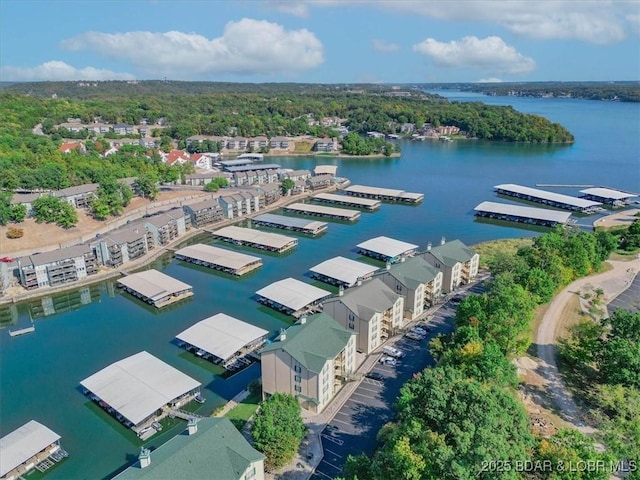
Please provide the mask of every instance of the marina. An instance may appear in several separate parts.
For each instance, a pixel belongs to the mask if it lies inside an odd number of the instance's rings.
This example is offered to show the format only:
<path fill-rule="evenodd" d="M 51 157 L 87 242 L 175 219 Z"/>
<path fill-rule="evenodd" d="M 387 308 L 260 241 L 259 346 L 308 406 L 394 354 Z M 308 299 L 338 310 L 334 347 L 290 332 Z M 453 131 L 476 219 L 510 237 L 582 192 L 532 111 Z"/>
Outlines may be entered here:
<path fill-rule="evenodd" d="M 310 313 L 314 313 L 314 308 L 324 299 L 331 296 L 331 292 L 310 285 L 290 277 L 273 283 L 257 291 L 258 301 L 277 310 L 293 316 L 297 318 L 303 314 Z"/>
<path fill-rule="evenodd" d="M 359 208 L 371 211 L 378 209 L 382 204 L 379 200 L 349 196 L 327 193 L 321 193 L 314 196 L 312 200 L 319 202 L 341 205 L 347 206 L 348 207 Z"/>
<path fill-rule="evenodd" d="M 157 308 L 161 308 L 176 302 L 192 296 L 193 292 L 192 286 L 171 277 L 154 269 L 130 274 L 118 280 L 118 285 L 126 291 L 136 297 Z"/>
<path fill-rule="evenodd" d="M 284 253 L 294 248 L 298 245 L 298 239 L 279 234 L 259 231 L 259 230 L 234 226 L 228 226 L 213 232 L 214 238 L 238 245 L 279 253 Z"/>
<path fill-rule="evenodd" d="M 262 266 L 262 260 L 261 258 L 213 246 L 201 244 L 195 244 L 178 250 L 174 253 L 176 259 L 224 272 L 233 275 L 240 276 L 245 274 Z"/>
<path fill-rule="evenodd" d="M 639 195 L 633 193 L 602 187 L 597 187 L 595 188 L 589 188 L 579 191 L 583 194 L 582 198 L 599 202 L 609 204 L 615 207 L 621 207 L 629 204 L 631 199 L 636 197 Z"/>
<path fill-rule="evenodd" d="M 586 214 L 593 213 L 601 207 L 602 203 L 575 197 L 514 184 L 503 184 L 494 186 L 494 190 L 499 194 L 546 205 L 557 208 L 574 211 Z"/>
<path fill-rule="evenodd" d="M 393 263 L 400 261 L 404 258 L 414 255 L 419 246 L 384 236 L 379 236 L 361 243 L 357 245 L 359 252 L 364 255 L 384 262 Z"/>
<path fill-rule="evenodd" d="M 317 216 L 322 217 L 339 220 L 349 221 L 353 222 L 359 220 L 361 213 L 360 211 L 331 207 L 327 207 L 318 205 L 299 203 L 294 203 L 283 207 L 285 212 L 303 215 Z"/>
<path fill-rule="evenodd" d="M 330 284 L 344 287 L 346 288 L 356 286 L 363 280 L 371 278 L 378 269 L 377 267 L 353 260 L 340 256 L 338 256 L 320 263 L 310 268 L 313 277 Z"/>
<path fill-rule="evenodd" d="M 291 217 L 275 214 L 267 213 L 265 214 L 261 214 L 251 219 L 251 223 L 260 226 L 271 228 L 277 228 L 315 236 L 327 231 L 328 225 L 326 222 L 314 221 L 301 218 Z"/>
<path fill-rule="evenodd" d="M 424 199 L 424 194 L 407 192 L 402 190 L 376 187 L 357 185 L 353 185 L 348 187 L 344 190 L 347 195 L 358 197 L 377 199 L 390 202 L 419 203 Z"/>
<path fill-rule="evenodd" d="M 547 209 L 521 206 L 485 201 L 476 206 L 474 210 L 477 216 L 494 219 L 551 227 L 560 224 L 567 225 L 570 221 L 571 213 Z"/>

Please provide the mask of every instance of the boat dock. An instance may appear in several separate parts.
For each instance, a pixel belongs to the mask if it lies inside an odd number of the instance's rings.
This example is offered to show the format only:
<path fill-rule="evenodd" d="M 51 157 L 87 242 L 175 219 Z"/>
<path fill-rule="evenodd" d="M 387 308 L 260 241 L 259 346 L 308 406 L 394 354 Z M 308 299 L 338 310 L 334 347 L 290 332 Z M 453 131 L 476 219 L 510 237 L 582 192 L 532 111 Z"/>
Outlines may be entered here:
<path fill-rule="evenodd" d="M 277 228 L 315 236 L 326 231 L 328 226 L 326 222 L 315 221 L 299 218 L 290 217 L 268 213 L 255 216 L 251 221 L 255 225 L 273 228 Z"/>
<path fill-rule="evenodd" d="M 213 232 L 214 238 L 238 245 L 245 246 L 277 253 L 284 253 L 296 247 L 298 243 L 298 239 L 279 234 L 264 232 L 258 230 L 233 226 L 228 226 Z"/>
<path fill-rule="evenodd" d="M 385 262 L 392 263 L 400 261 L 404 258 L 412 256 L 417 252 L 418 245 L 412 244 L 384 236 L 380 236 L 368 240 L 357 245 L 360 254 Z"/>
<path fill-rule="evenodd" d="M 121 287 L 126 291 L 136 297 L 157 308 L 161 308 L 194 295 L 192 286 L 178 280 L 154 269 L 144 271 L 130 274 L 117 281 L 117 285 Z"/>
<path fill-rule="evenodd" d="M 201 244 L 196 244 L 178 250 L 175 254 L 175 258 L 198 265 L 203 266 L 234 275 L 240 276 L 249 272 L 262 266 L 262 259 L 258 257 L 252 256 L 229 250 L 213 246 Z"/>
<path fill-rule="evenodd" d="M 309 313 L 324 299 L 331 296 L 331 292 L 318 288 L 290 277 L 285 279 L 275 282 L 257 291 L 258 302 L 262 303 L 272 308 L 293 316 L 297 318 L 306 313 Z"/>
<path fill-rule="evenodd" d="M 321 193 L 316 195 L 312 198 L 314 201 L 333 204 L 342 205 L 355 208 L 359 208 L 372 211 L 378 209 L 381 205 L 381 201 L 373 199 L 363 198 L 327 193 Z"/>
<path fill-rule="evenodd" d="M 609 204 L 615 207 L 619 207 L 624 206 L 630 203 L 631 199 L 638 196 L 638 194 L 604 187 L 598 187 L 596 188 L 588 188 L 580 191 L 582 194 L 582 198 L 604 203 Z"/>
<path fill-rule="evenodd" d="M 592 213 L 601 208 L 602 203 L 598 202 L 542 190 L 514 184 L 501 184 L 494 187 L 496 193 L 553 207 L 588 214 Z"/>
<path fill-rule="evenodd" d="M 424 194 L 420 193 L 416 193 L 406 192 L 402 190 L 384 188 L 359 185 L 348 186 L 344 191 L 348 195 L 359 197 L 370 198 L 391 202 L 414 203 L 412 204 L 420 203 L 424 198 Z"/>
<path fill-rule="evenodd" d="M 23 335 L 29 333 L 31 333 L 35 331 L 35 327 L 33 326 L 29 326 L 31 327 L 27 327 L 17 330 L 9 330 L 9 335 L 12 337 Z"/>
<path fill-rule="evenodd" d="M 359 220 L 361 212 L 359 211 L 309 204 L 295 203 L 287 206 L 283 207 L 286 212 L 304 215 L 317 216 L 340 220 L 351 221 Z"/>
<path fill-rule="evenodd" d="M 508 221 L 551 227 L 560 224 L 567 225 L 570 221 L 571 213 L 547 209 L 521 206 L 485 201 L 475 207 L 476 216 L 500 220 Z"/>

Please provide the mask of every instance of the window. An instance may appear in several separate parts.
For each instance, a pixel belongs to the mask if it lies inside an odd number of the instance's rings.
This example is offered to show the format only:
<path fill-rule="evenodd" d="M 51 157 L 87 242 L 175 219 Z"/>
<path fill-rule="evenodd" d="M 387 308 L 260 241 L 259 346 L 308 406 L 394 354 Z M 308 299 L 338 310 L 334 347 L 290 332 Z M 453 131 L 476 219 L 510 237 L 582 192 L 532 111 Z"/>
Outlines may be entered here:
<path fill-rule="evenodd" d="M 355 320 L 355 316 L 351 313 L 349 313 L 348 318 L 349 321 L 353 322 Z"/>
<path fill-rule="evenodd" d="M 294 371 L 297 373 L 301 373 L 301 367 L 299 365 L 295 365 L 294 367 Z"/>
<path fill-rule="evenodd" d="M 302 390 L 300 385 L 296 385 L 295 384 L 294 389 L 297 393 L 301 393 L 301 389 Z"/>
<path fill-rule="evenodd" d="M 294 380 L 296 383 L 300 383 L 301 381 L 301 377 L 299 375 L 295 375 Z"/>
<path fill-rule="evenodd" d="M 355 325 L 353 321 L 349 321 L 348 326 L 348 328 L 353 330 L 354 328 L 355 330 Z"/>

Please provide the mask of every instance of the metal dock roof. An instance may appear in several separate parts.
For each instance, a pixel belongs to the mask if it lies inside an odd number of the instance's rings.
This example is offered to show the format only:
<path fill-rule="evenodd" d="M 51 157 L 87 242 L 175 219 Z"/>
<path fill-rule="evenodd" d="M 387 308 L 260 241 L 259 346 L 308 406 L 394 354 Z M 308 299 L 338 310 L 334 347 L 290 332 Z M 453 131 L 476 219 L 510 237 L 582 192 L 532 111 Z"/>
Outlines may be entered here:
<path fill-rule="evenodd" d="M 346 205 L 356 206 L 372 210 L 380 207 L 381 203 L 379 200 L 363 198 L 327 193 L 321 193 L 314 196 L 312 200 L 323 201 Z"/>
<path fill-rule="evenodd" d="M 279 164 L 260 164 L 256 165 L 252 164 L 253 165 L 247 165 L 231 167 L 227 167 L 226 170 L 230 172 L 239 172 L 259 170 L 277 169 L 281 168 Z"/>
<path fill-rule="evenodd" d="M 116 362 L 79 382 L 82 386 L 97 396 L 135 425 L 138 424 L 175 399 L 197 388 L 202 384 L 145 351 L 143 351 Z"/>
<path fill-rule="evenodd" d="M 638 196 L 638 194 L 631 193 L 618 190 L 601 187 L 594 188 L 589 188 L 579 191 L 585 194 L 608 199 L 613 200 L 621 200 Z"/>
<path fill-rule="evenodd" d="M 47 427 L 34 420 L 31 420 L 22 426 L 4 436 L 0 440 L 0 450 L 2 453 L 0 456 L 0 477 L 2 477 L 46 448 L 50 445 L 58 441 L 61 437 Z"/>
<path fill-rule="evenodd" d="M 264 214 L 258 215 L 251 220 L 258 224 L 269 224 L 278 226 L 282 228 L 289 228 L 297 230 L 306 231 L 316 234 L 327 229 L 328 224 L 324 222 L 309 220 L 303 218 L 291 217 L 275 214 L 268 213 Z"/>
<path fill-rule="evenodd" d="M 353 185 L 345 188 L 345 193 L 352 195 L 360 195 L 378 197 L 382 197 L 395 198 L 403 200 L 410 200 L 414 202 L 420 201 L 424 198 L 424 194 L 408 192 L 402 190 L 368 186 L 360 185 Z"/>
<path fill-rule="evenodd" d="M 213 264 L 226 268 L 234 270 L 240 270 L 255 262 L 262 262 L 261 258 L 213 246 L 201 244 L 195 244 L 181 249 L 175 252 L 178 255 Z"/>
<path fill-rule="evenodd" d="M 322 206 L 318 205 L 298 203 L 294 203 L 286 206 L 285 209 L 296 213 L 318 215 L 341 218 L 348 220 L 357 220 L 360 216 L 360 211 L 339 208 Z"/>
<path fill-rule="evenodd" d="M 158 301 L 170 295 L 186 290 L 192 289 L 192 286 L 187 284 L 156 270 L 153 269 L 127 275 L 116 282 L 138 293 L 151 301 Z"/>
<path fill-rule="evenodd" d="M 175 337 L 226 361 L 244 347 L 268 335 L 268 331 L 222 313 L 218 313 L 197 323 L 180 333 Z"/>
<path fill-rule="evenodd" d="M 318 274 L 322 276 L 337 280 L 338 282 L 346 284 L 349 287 L 356 285 L 357 281 L 364 277 L 370 276 L 379 268 L 374 266 L 363 263 L 340 256 L 338 256 L 323 262 L 310 268 L 310 271 Z"/>
<path fill-rule="evenodd" d="M 287 248 L 292 248 L 298 244 L 298 239 L 275 233 L 263 232 L 255 229 L 245 228 L 234 226 L 227 226 L 215 231 L 214 234 L 217 237 L 221 237 L 233 241 L 237 241 L 245 243 L 251 243 L 264 246 L 275 249 L 280 250 Z"/>
<path fill-rule="evenodd" d="M 416 245 L 401 241 L 384 236 L 380 236 L 368 240 L 357 245 L 360 248 L 383 256 L 392 258 L 401 255 L 407 254 L 417 249 L 419 245 Z"/>
<path fill-rule="evenodd" d="M 496 214 L 506 215 L 523 218 L 528 218 L 550 222 L 567 223 L 572 213 L 554 210 L 522 206 L 507 204 L 485 201 L 476 206 L 474 210 L 478 212 L 484 212 Z"/>
<path fill-rule="evenodd" d="M 494 189 L 501 190 L 553 202 L 560 204 L 564 204 L 581 209 L 585 209 L 595 207 L 601 205 L 601 203 L 561 194 L 515 184 L 501 184 L 494 186 Z"/>
<path fill-rule="evenodd" d="M 331 292 L 324 290 L 289 277 L 285 279 L 275 282 L 257 291 L 256 294 L 267 299 L 290 309 L 295 312 L 300 310 L 311 304 L 331 295 Z"/>

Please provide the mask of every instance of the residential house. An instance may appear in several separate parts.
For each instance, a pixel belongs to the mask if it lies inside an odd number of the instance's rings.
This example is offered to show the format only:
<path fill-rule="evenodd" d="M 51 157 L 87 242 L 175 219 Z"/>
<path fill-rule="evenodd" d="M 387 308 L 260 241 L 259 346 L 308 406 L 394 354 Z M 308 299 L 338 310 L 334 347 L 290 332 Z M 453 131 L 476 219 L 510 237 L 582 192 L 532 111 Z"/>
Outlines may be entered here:
<path fill-rule="evenodd" d="M 114 125 L 113 126 L 113 131 L 115 134 L 122 135 L 130 135 L 134 134 L 134 127 L 131 125 L 123 123 L 118 123 Z"/>
<path fill-rule="evenodd" d="M 247 145 L 250 150 L 260 150 L 269 147 L 269 141 L 267 137 L 263 136 L 258 136 L 256 137 L 252 137 L 247 140 Z"/>
<path fill-rule="evenodd" d="M 144 255 L 154 247 L 153 240 L 153 235 L 147 230 L 143 224 L 129 227 L 113 231 L 102 237 L 99 241 L 91 244 L 98 260 L 102 265 L 116 267 L 140 257 Z"/>
<path fill-rule="evenodd" d="M 187 230 L 191 228 L 191 218 L 180 208 L 175 208 L 166 212 L 148 217 L 145 221 L 145 227 L 151 232 L 154 245 L 166 245 L 175 239 L 183 235 Z"/>
<path fill-rule="evenodd" d="M 377 277 L 345 291 L 341 288 L 339 295 L 326 300 L 323 304 L 323 312 L 328 314 L 347 329 L 358 334 L 356 349 L 361 352 L 369 354 L 382 344 L 384 340 L 397 332 L 403 327 L 404 297 L 394 292 Z"/>
<path fill-rule="evenodd" d="M 191 420 L 187 423 L 187 429 L 152 451 L 143 447 L 136 463 L 113 478 L 119 480 L 150 480 L 188 478 L 193 479 L 215 478 L 217 480 L 264 480 L 264 455 L 256 450 L 251 445 L 237 429 L 229 419 L 223 417 L 219 418 L 205 417 Z"/>
<path fill-rule="evenodd" d="M 190 216 L 191 224 L 196 227 L 201 227 L 214 222 L 221 221 L 224 217 L 222 208 L 217 198 L 212 198 L 201 202 L 189 205 L 184 205 L 183 208 L 186 214 Z"/>
<path fill-rule="evenodd" d="M 150 131 L 149 127 L 142 125 L 140 125 L 136 127 L 137 133 L 143 137 L 147 136 L 150 132 Z"/>
<path fill-rule="evenodd" d="M 311 190 L 316 190 L 329 187 L 333 184 L 333 179 L 334 179 L 333 175 L 327 174 L 321 175 L 316 175 L 307 179 L 306 182 Z"/>
<path fill-rule="evenodd" d="M 433 305 L 440 296 L 442 287 L 443 274 L 421 257 L 403 258 L 400 262 L 392 265 L 387 263 L 387 269 L 377 273 L 376 277 L 383 281 L 391 290 L 404 297 L 404 314 L 406 320 L 415 320 L 424 312 L 426 307 Z"/>
<path fill-rule="evenodd" d="M 110 125 L 103 123 L 95 123 L 87 124 L 85 127 L 89 132 L 97 134 L 103 134 L 107 133 L 112 130 L 111 129 L 111 125 Z"/>
<path fill-rule="evenodd" d="M 191 146 L 194 143 L 202 144 L 205 141 L 221 143 L 224 147 L 226 144 L 227 138 L 219 136 L 201 135 L 196 135 L 187 138 L 185 142 L 187 147 Z"/>
<path fill-rule="evenodd" d="M 79 122 L 68 122 L 64 123 L 61 123 L 58 127 L 74 133 L 78 133 L 85 129 L 85 125 Z"/>
<path fill-rule="evenodd" d="M 443 238 L 440 245 L 434 247 L 428 246 L 427 251 L 419 255 L 425 260 L 443 273 L 443 284 L 442 289 L 443 293 L 448 293 L 457 289 L 460 285 L 469 283 L 478 275 L 479 259 L 479 254 L 472 250 L 459 240 L 447 242 Z"/>
<path fill-rule="evenodd" d="M 145 148 L 154 148 L 158 145 L 159 139 L 151 137 L 144 137 L 139 140 L 139 145 Z"/>
<path fill-rule="evenodd" d="M 414 132 L 415 128 L 415 124 L 411 123 L 405 123 L 400 126 L 400 131 L 401 133 L 410 134 Z"/>
<path fill-rule="evenodd" d="M 263 396 L 267 398 L 277 392 L 291 394 L 297 397 L 302 407 L 316 413 L 322 412 L 347 380 L 349 380 L 356 368 L 356 333 L 345 328 L 324 312 L 307 317 L 301 317 L 299 321 L 280 333 L 276 340 L 264 347 L 261 353 L 262 385 Z"/>
<path fill-rule="evenodd" d="M 67 188 L 54 192 L 54 195 L 59 198 L 66 201 L 76 208 L 88 208 L 91 202 L 95 197 L 99 186 L 96 182 L 91 184 L 85 184 Z"/>
<path fill-rule="evenodd" d="M 244 191 L 240 191 L 234 194 L 222 196 L 219 198 L 219 202 L 222 209 L 224 217 L 229 219 L 236 218 L 250 214 L 250 213 L 259 211 L 260 207 L 260 199 L 258 193 L 254 191 L 246 190 Z"/>
<path fill-rule="evenodd" d="M 75 142 L 68 142 L 64 143 L 58 147 L 58 151 L 59 151 L 66 154 L 70 153 L 72 151 L 77 151 L 81 153 L 86 153 L 86 148 L 83 143 Z"/>
<path fill-rule="evenodd" d="M 275 149 L 289 149 L 291 142 L 290 138 L 279 136 L 277 136 L 270 139 L 269 144 L 270 148 Z"/>
<path fill-rule="evenodd" d="M 456 134 L 460 132 L 460 128 L 456 126 L 452 126 L 448 125 L 446 126 L 438 126 L 436 130 L 438 134 L 443 135 L 449 135 Z"/>
<path fill-rule="evenodd" d="M 71 283 L 98 272 L 98 264 L 94 253 L 88 245 L 78 245 L 47 252 L 35 254 L 18 259 L 18 267 L 21 284 L 27 289 L 33 289 L 45 286 L 56 286 Z"/>
<path fill-rule="evenodd" d="M 169 152 L 161 154 L 164 162 L 168 165 L 181 165 L 191 161 L 191 157 L 189 153 L 183 150 L 173 150 Z"/>
<path fill-rule="evenodd" d="M 307 190 L 308 186 L 307 185 L 306 180 L 297 180 L 294 182 L 294 186 L 292 190 L 291 189 L 291 194 L 294 195 L 303 193 Z"/>
<path fill-rule="evenodd" d="M 317 140 L 314 146 L 314 150 L 318 152 L 336 152 L 338 149 L 338 143 L 337 138 L 322 138 Z"/>
<path fill-rule="evenodd" d="M 280 180 L 289 179 L 294 181 L 301 180 L 305 180 L 311 177 L 311 172 L 308 170 L 291 170 L 283 172 L 280 176 Z"/>

